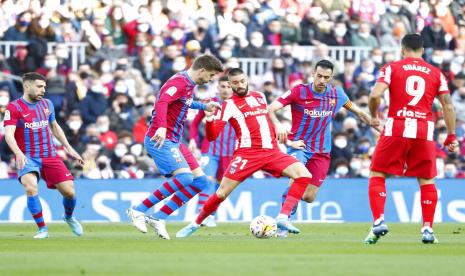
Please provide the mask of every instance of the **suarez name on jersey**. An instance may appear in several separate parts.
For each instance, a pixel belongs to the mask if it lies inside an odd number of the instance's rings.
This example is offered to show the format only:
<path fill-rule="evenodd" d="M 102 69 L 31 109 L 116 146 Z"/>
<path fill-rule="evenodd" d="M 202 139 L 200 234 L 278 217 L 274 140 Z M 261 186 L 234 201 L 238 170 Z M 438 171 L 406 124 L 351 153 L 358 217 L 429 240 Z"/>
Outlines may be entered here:
<path fill-rule="evenodd" d="M 4 126 L 13 125 L 17 126 L 14 135 L 18 145 L 21 150 L 27 157 L 34 158 L 47 158 L 56 156 L 56 149 L 53 141 L 53 137 L 49 125 L 55 121 L 55 114 L 53 105 L 51 101 L 46 99 L 43 99 L 38 102 L 33 104 L 27 102 L 22 98 L 20 98 L 7 105 L 4 122 Z"/>
<path fill-rule="evenodd" d="M 385 83 L 389 86 L 389 107 L 388 116 L 384 128 L 383 135 L 418 139 L 433 140 L 434 126 L 432 115 L 432 105 L 436 95 L 449 93 L 446 77 L 441 73 L 439 69 L 418 58 L 405 58 L 405 59 L 385 65 L 382 69 L 377 81 Z"/>

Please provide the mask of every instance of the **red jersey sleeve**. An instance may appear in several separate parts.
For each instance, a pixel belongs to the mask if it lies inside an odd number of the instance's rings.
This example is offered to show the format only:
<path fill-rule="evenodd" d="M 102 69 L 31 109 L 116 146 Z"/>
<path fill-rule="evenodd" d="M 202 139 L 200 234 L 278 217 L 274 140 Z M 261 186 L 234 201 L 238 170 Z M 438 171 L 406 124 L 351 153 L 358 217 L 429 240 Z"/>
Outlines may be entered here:
<path fill-rule="evenodd" d="M 444 73 L 440 72 L 440 86 L 439 86 L 437 94 L 450 94 L 449 88 L 448 87 L 448 83 L 446 77 L 442 74 Z"/>
<path fill-rule="evenodd" d="M 392 69 L 391 64 L 385 64 L 381 69 L 378 77 L 377 82 L 386 83 L 384 84 L 390 85 L 391 81 Z"/>
<path fill-rule="evenodd" d="M 189 139 L 195 139 L 197 143 L 199 140 L 198 129 L 202 121 L 205 116 L 205 112 L 203 110 L 199 110 L 199 111 L 191 123 L 189 134 Z"/>
<path fill-rule="evenodd" d="M 221 112 L 218 114 L 220 118 L 215 118 L 215 120 L 209 122 L 208 120 L 206 123 L 206 135 L 208 140 L 210 141 L 214 141 L 223 130 L 232 115 L 231 112 L 231 105 L 227 99 L 226 101 L 224 101 L 221 108 Z"/>
<path fill-rule="evenodd" d="M 277 100 L 279 102 L 284 106 L 291 104 L 294 100 L 297 94 L 299 93 L 302 86 L 300 85 L 298 85 L 289 90 L 279 97 Z"/>
<path fill-rule="evenodd" d="M 21 117 L 21 115 L 14 104 L 10 103 L 9 103 L 6 108 L 5 114 L 4 117 L 4 126 L 13 125 L 15 125 L 16 126 L 18 121 Z"/>

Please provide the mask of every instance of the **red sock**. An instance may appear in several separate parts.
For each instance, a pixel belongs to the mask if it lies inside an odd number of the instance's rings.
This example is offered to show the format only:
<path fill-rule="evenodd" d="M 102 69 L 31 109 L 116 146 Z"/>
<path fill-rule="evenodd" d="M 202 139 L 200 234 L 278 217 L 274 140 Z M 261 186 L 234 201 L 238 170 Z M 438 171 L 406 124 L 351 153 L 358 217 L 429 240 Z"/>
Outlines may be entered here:
<path fill-rule="evenodd" d="M 298 202 L 302 197 L 307 187 L 310 183 L 311 179 L 310 177 L 300 177 L 295 179 L 293 183 L 290 187 L 286 198 L 282 206 L 280 213 L 289 216 L 293 208 Z"/>
<path fill-rule="evenodd" d="M 427 226 L 432 227 L 434 218 L 435 210 L 438 198 L 437 191 L 435 185 L 436 184 L 426 184 L 420 186 L 421 198 L 421 202 L 423 221 L 423 226 Z"/>
<path fill-rule="evenodd" d="M 373 216 L 374 221 L 384 215 L 384 210 L 386 198 L 386 193 L 385 178 L 381 177 L 371 177 L 369 180 L 369 198 L 370 206 Z"/>
<path fill-rule="evenodd" d="M 219 206 L 224 200 L 224 199 L 219 198 L 216 193 L 213 193 L 208 199 L 205 203 L 202 209 L 197 217 L 195 221 L 197 224 L 201 224 L 205 218 L 209 216 L 211 214 L 216 211 Z"/>

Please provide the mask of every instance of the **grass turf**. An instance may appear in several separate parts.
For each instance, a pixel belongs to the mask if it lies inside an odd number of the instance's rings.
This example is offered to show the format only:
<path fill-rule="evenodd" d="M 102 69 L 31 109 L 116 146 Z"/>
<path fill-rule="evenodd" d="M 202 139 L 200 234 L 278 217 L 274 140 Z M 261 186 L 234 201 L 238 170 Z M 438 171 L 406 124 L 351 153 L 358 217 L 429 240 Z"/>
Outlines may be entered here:
<path fill-rule="evenodd" d="M 128 224 L 84 224 L 85 235 L 79 238 L 73 236 L 65 224 L 49 224 L 50 238 L 46 240 L 33 240 L 32 236 L 36 230 L 32 224 L 0 224 L 0 275 L 94 275 L 99 274 L 140 275 L 144 274 L 163 275 L 328 275 L 465 275 L 465 226 L 460 224 L 438 224 L 434 229 L 440 244 L 424 246 L 420 241 L 419 224 L 389 224 L 391 234 L 382 238 L 377 245 L 366 245 L 362 243 L 369 229 L 369 224 L 297 224 L 304 233 L 284 239 L 259 240 L 250 235 L 247 224 L 221 224 L 216 228 L 202 228 L 194 236 L 184 239 L 175 239 L 175 232 L 185 224 L 168 223 L 168 230 L 173 239 L 168 241 L 155 237 L 152 231 L 144 235 Z"/>

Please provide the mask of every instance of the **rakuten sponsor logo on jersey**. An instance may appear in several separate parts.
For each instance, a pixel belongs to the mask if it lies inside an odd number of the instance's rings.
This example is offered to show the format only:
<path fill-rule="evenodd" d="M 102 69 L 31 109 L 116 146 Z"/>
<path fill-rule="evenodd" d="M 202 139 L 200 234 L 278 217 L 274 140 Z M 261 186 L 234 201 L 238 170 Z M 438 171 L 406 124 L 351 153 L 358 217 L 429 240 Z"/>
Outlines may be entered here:
<path fill-rule="evenodd" d="M 244 113 L 244 117 L 246 118 L 252 116 L 256 116 L 265 114 L 269 113 L 267 111 L 267 109 L 258 109 L 260 110 L 252 111 L 248 111 Z"/>
<path fill-rule="evenodd" d="M 27 128 L 32 129 L 36 129 L 48 126 L 49 124 L 49 122 L 45 120 L 43 120 L 41 121 L 29 123 L 24 123 L 24 127 Z"/>
<path fill-rule="evenodd" d="M 313 110 L 311 110 L 305 109 L 304 112 L 307 116 L 308 115 L 313 118 L 323 117 L 332 116 L 333 114 L 333 112 L 331 111 Z"/>
<path fill-rule="evenodd" d="M 396 115 L 399 117 L 413 118 L 422 119 L 426 119 L 426 113 L 422 112 L 415 111 L 409 110 L 408 111 L 406 107 L 402 108 L 404 109 L 398 110 Z"/>

